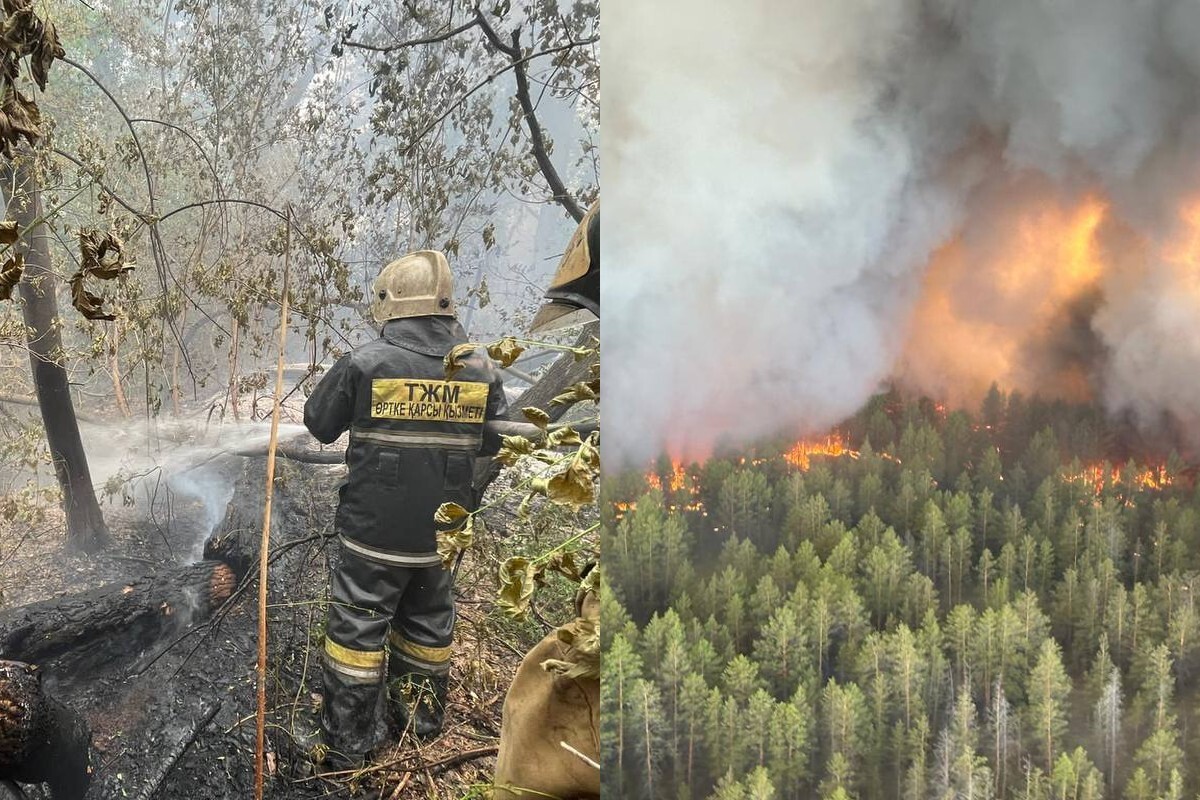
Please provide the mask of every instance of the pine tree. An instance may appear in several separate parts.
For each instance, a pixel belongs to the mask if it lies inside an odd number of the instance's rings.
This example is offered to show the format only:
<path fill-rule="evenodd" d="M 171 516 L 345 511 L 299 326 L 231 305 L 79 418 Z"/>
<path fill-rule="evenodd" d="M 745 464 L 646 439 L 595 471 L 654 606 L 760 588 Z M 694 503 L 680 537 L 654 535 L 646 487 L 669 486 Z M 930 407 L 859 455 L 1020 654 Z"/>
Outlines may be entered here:
<path fill-rule="evenodd" d="M 806 632 L 798 621 L 795 609 L 789 603 L 776 608 L 761 632 L 760 637 L 754 646 L 754 658 L 763 668 L 763 673 L 776 697 L 788 697 L 794 692 L 803 668 L 807 666 L 808 658 Z"/>
<path fill-rule="evenodd" d="M 628 735 L 628 759 L 627 764 L 630 768 L 630 782 L 626 786 L 626 791 L 636 785 L 639 789 L 630 795 L 651 798 L 657 797 L 655 787 L 660 777 L 662 765 L 668 751 L 668 742 L 663 719 L 660 693 L 652 682 L 637 678 L 630 687 L 629 701 L 624 719 Z"/>
<path fill-rule="evenodd" d="M 811 754 L 814 721 L 811 706 L 801 692 L 789 702 L 776 704 L 770 725 L 767 766 L 783 798 L 790 800 L 801 797 L 801 788 L 808 775 L 808 765 Z"/>
<path fill-rule="evenodd" d="M 1042 641 L 1036 662 L 1031 673 L 1028 687 L 1027 728 L 1030 739 L 1030 747 L 1038 756 L 1048 773 L 1053 769 L 1058 742 L 1067 726 L 1067 700 L 1072 686 L 1062 663 L 1060 649 L 1053 639 L 1047 638 Z"/>
<path fill-rule="evenodd" d="M 633 685 L 640 678 L 641 660 L 621 634 L 613 639 L 612 645 L 604 655 L 604 678 L 601 683 L 601 700 L 602 778 L 608 791 L 614 792 L 614 796 L 624 796 L 627 752 L 627 736 L 632 727 L 627 718 L 629 707 L 634 702 Z"/>
<path fill-rule="evenodd" d="M 859 764 L 863 753 L 862 742 L 867 715 L 864 697 L 859 687 L 852 683 L 842 686 L 835 680 L 831 680 L 825 687 L 822 697 L 822 718 L 824 723 L 827 758 L 827 770 L 826 783 L 831 781 L 838 786 L 856 786 Z"/>
<path fill-rule="evenodd" d="M 978 754 L 978 736 L 976 711 L 968 691 L 960 691 L 956 700 L 952 716 L 937 745 L 937 771 L 936 796 L 942 800 L 992 800 L 994 785 L 992 775 L 986 758 Z"/>
<path fill-rule="evenodd" d="M 1109 785 L 1114 787 L 1117 765 L 1117 753 L 1121 730 L 1123 706 L 1120 672 L 1107 658 L 1107 653 L 1102 653 L 1103 657 L 1108 666 L 1109 676 L 1103 685 L 1095 706 L 1095 723 Z"/>

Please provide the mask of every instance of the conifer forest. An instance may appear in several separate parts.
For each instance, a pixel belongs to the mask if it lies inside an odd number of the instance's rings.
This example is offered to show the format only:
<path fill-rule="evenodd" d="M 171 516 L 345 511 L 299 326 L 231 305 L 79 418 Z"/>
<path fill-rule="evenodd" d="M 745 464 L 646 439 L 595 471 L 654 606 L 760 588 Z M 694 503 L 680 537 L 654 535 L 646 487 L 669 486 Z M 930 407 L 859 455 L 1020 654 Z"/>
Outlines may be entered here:
<path fill-rule="evenodd" d="M 606 482 L 604 549 L 608 590 L 604 595 L 603 779 L 612 796 L 763 800 L 770 798 L 1093 800 L 1104 797 L 1149 800 L 1194 797 L 1200 788 L 1196 728 L 1200 632 L 1195 596 L 1200 570 L 1200 491 L 1179 456 L 1090 408 L 993 390 L 976 411 L 950 411 L 932 402 L 883 393 L 828 437 L 798 441 L 779 438 L 717 452 L 693 463 L 662 458 L 647 472 L 629 471 Z"/>

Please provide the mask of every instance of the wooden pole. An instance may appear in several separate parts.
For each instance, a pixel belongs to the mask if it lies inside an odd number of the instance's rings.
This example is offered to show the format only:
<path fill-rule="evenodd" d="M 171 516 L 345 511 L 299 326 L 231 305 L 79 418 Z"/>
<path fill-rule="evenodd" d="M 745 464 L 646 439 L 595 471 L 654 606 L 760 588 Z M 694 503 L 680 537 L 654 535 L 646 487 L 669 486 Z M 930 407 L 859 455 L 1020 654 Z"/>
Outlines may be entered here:
<path fill-rule="evenodd" d="M 283 377 L 288 314 L 288 297 L 290 266 L 290 240 L 291 210 L 289 205 L 286 214 L 285 254 L 279 332 L 279 349 L 270 434 L 267 457 L 264 512 L 259 561 L 259 596 L 256 735 L 255 762 L 255 800 L 263 800 L 265 711 L 266 707 L 267 613 L 268 553 L 269 549 L 273 484 L 281 401 L 283 390 Z"/>

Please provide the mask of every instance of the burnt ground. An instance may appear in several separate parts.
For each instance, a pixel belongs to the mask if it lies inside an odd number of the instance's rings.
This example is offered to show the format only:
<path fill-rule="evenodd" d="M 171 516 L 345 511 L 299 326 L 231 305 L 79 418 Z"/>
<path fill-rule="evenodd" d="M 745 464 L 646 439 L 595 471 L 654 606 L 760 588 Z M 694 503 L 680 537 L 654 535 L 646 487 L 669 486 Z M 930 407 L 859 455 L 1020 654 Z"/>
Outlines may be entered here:
<path fill-rule="evenodd" d="M 523 653 L 568 612 L 571 586 L 562 580 L 542 602 L 543 620 L 518 624 L 501 616 L 494 606 L 495 568 L 502 553 L 535 552 L 553 540 L 554 531 L 529 531 L 505 540 L 514 519 L 502 504 L 488 514 L 492 535 L 467 555 L 458 579 L 459 614 L 446 733 L 427 746 L 407 738 L 381 749 L 363 774 L 315 776 L 306 750 L 316 726 L 320 693 L 320 648 L 328 567 L 337 550 L 331 524 L 339 468 L 281 462 L 274 503 L 273 560 L 270 587 L 266 796 L 271 798 L 374 797 L 387 798 L 478 798 L 492 771 L 504 694 Z M 107 642 L 106 659 L 82 672 L 66 663 L 43 664 L 48 690 L 87 717 L 93 729 L 95 772 L 89 798 L 220 798 L 253 796 L 257 585 L 248 581 L 216 615 L 200 622 L 191 609 L 179 610 L 177 629 L 153 641 Z M 43 522 L 0 528 L 0 579 L 4 609 L 154 572 L 166 566 L 191 561 L 210 524 L 211 507 L 157 485 L 131 492 L 132 506 L 117 502 L 104 508 L 115 544 L 94 558 L 63 553 L 61 519 L 51 512 Z M 222 480 L 235 480 L 238 489 L 228 508 L 245 519 L 261 519 L 262 461 L 231 457 L 216 470 Z M 503 491 L 503 477 L 492 492 Z M 43 796 L 32 786 L 30 797 Z"/>

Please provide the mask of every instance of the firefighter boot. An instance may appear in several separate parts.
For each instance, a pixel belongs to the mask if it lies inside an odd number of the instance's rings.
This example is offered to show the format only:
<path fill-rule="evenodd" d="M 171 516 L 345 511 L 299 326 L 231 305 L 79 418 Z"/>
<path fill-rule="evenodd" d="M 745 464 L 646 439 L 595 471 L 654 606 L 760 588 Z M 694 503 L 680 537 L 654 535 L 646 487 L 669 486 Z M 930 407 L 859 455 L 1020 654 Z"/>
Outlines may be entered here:
<path fill-rule="evenodd" d="M 388 681 L 388 698 L 392 713 L 392 724 L 401 732 L 410 728 L 412 733 L 422 740 L 433 739 L 442 732 L 448 691 L 448 675 L 433 676 L 416 673 L 408 673 Z"/>
<path fill-rule="evenodd" d="M 411 682 L 411 676 L 406 675 L 387 679 L 387 719 L 390 731 L 398 738 L 402 738 L 411 724 L 411 716 L 408 708 L 409 686 Z"/>
<path fill-rule="evenodd" d="M 443 728 L 448 691 L 449 675 L 415 675 L 411 685 L 415 688 L 414 699 L 413 728 L 418 738 L 425 740 L 433 739 L 439 735 Z"/>

